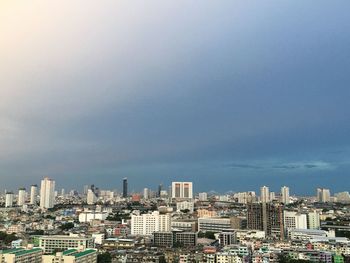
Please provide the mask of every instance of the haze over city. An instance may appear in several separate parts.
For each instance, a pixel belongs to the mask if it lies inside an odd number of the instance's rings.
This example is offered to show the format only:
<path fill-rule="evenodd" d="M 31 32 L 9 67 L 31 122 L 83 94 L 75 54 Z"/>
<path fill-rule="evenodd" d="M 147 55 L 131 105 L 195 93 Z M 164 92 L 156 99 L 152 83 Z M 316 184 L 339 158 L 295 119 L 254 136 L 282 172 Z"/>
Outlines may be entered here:
<path fill-rule="evenodd" d="M 264 184 L 276 191 L 283 185 L 289 185 L 295 194 L 315 194 L 315 187 L 329 187 L 333 192 L 349 190 L 350 157 L 349 87 L 350 49 L 349 2 L 343 1 L 239 1 L 147 1 L 102 1 L 97 5 L 91 1 L 39 1 L 0 1 L 0 180 L 2 189 L 16 189 L 22 185 L 38 184 L 45 175 L 54 178 L 59 187 L 80 189 L 83 184 L 97 184 L 101 187 L 121 188 L 122 177 L 128 177 L 130 190 L 140 191 L 144 187 L 154 187 L 161 183 L 168 186 L 171 181 L 193 181 L 196 192 L 214 190 L 218 192 L 256 190 Z"/>

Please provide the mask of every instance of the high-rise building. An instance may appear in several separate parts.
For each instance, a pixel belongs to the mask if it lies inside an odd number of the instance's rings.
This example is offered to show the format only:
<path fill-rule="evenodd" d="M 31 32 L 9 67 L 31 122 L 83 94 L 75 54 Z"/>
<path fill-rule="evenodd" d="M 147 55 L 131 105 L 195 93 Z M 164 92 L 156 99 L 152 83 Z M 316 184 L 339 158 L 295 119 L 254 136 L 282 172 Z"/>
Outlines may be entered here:
<path fill-rule="evenodd" d="M 178 200 L 191 199 L 193 198 L 193 187 L 192 182 L 172 182 L 172 192 L 171 190 L 172 195 L 172 199 Z"/>
<path fill-rule="evenodd" d="M 162 184 L 159 184 L 157 194 L 158 199 L 160 196 L 161 198 L 162 186 L 163 188 Z"/>
<path fill-rule="evenodd" d="M 13 205 L 14 194 L 11 192 L 6 192 L 5 199 L 5 207 L 12 207 Z"/>
<path fill-rule="evenodd" d="M 317 201 L 320 202 L 324 203 L 326 202 L 330 202 L 330 191 L 329 189 L 321 188 L 317 188 Z"/>
<path fill-rule="evenodd" d="M 296 211 L 284 211 L 284 227 L 286 231 L 287 234 L 290 235 L 290 231 L 294 229 L 307 229 L 307 215 Z"/>
<path fill-rule="evenodd" d="M 157 211 L 153 211 L 152 213 L 146 214 L 135 214 L 131 216 L 131 234 L 134 235 L 152 235 L 154 231 L 155 232 L 161 231 L 162 232 L 167 232 L 171 230 L 171 218 L 169 214 L 161 214 Z"/>
<path fill-rule="evenodd" d="M 54 207 L 55 199 L 55 181 L 47 177 L 46 177 L 41 181 L 40 198 L 40 207 L 45 209 L 52 208 Z"/>
<path fill-rule="evenodd" d="M 307 228 L 309 229 L 313 229 L 315 230 L 320 229 L 320 215 L 318 211 L 315 210 L 313 211 L 308 212 L 307 217 Z"/>
<path fill-rule="evenodd" d="M 145 199 L 149 199 L 149 189 L 148 188 L 144 188 L 143 194 L 143 198 Z"/>
<path fill-rule="evenodd" d="M 337 202 L 342 203 L 350 203 L 350 195 L 348 191 L 344 191 L 346 192 L 340 192 L 335 194 L 335 196 L 337 200 Z"/>
<path fill-rule="evenodd" d="M 36 204 L 37 200 L 37 187 L 38 189 L 37 185 L 33 185 L 31 186 L 30 199 L 30 204 L 32 204 L 32 205 Z"/>
<path fill-rule="evenodd" d="M 123 178 L 123 198 L 127 198 L 128 196 L 128 185 L 127 178 Z"/>
<path fill-rule="evenodd" d="M 269 187 L 265 186 L 262 186 L 260 189 L 260 198 L 261 202 L 266 203 L 267 203 L 271 200 L 270 199 Z"/>
<path fill-rule="evenodd" d="M 24 188 L 19 188 L 17 203 L 18 206 L 23 206 L 25 204 L 26 198 L 26 189 Z"/>
<path fill-rule="evenodd" d="M 265 232 L 266 236 L 270 236 L 282 238 L 284 236 L 283 221 L 283 213 L 282 206 L 271 203 L 261 202 L 259 203 L 247 203 L 247 225 L 248 229 L 257 230 L 261 230 Z"/>
<path fill-rule="evenodd" d="M 97 197 L 95 193 L 92 189 L 88 189 L 87 196 L 87 204 L 92 205 L 96 203 L 97 201 Z"/>
<path fill-rule="evenodd" d="M 289 188 L 290 187 L 284 186 L 282 187 L 281 188 L 281 202 L 285 204 L 289 204 L 290 203 Z"/>

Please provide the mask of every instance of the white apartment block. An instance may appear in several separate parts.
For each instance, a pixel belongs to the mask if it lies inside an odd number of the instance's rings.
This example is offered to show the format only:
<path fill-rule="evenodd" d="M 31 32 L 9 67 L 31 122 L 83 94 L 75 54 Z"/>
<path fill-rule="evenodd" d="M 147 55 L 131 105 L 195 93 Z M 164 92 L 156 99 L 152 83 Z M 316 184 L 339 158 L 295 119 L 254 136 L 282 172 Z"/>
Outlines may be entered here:
<path fill-rule="evenodd" d="M 193 199 L 193 187 L 192 182 L 172 182 L 172 199 L 178 200 L 185 199 Z"/>
<path fill-rule="evenodd" d="M 93 248 L 94 246 L 93 238 L 91 237 L 70 236 L 60 235 L 56 235 L 52 236 L 40 236 L 39 239 L 39 247 L 43 249 L 43 252 L 47 254 L 59 250 L 65 250 L 74 248 L 76 249 L 80 249 Z"/>
<path fill-rule="evenodd" d="M 194 202 L 192 201 L 181 201 L 176 203 L 177 207 L 177 212 L 180 212 L 182 210 L 189 210 L 190 213 L 193 213 L 194 209 Z"/>
<path fill-rule="evenodd" d="M 171 229 L 171 218 L 169 214 L 161 214 L 157 211 L 148 214 L 144 214 L 140 215 L 139 213 L 131 216 L 131 234 L 134 235 L 152 235 L 154 231 L 155 232 L 169 232 Z"/>
<path fill-rule="evenodd" d="M 290 230 L 295 229 L 307 229 L 307 216 L 306 214 L 302 214 L 298 212 L 294 211 L 284 211 L 284 225 L 285 229 L 289 235 Z"/>
<path fill-rule="evenodd" d="M 46 177 L 41 181 L 40 198 L 40 207 L 45 209 L 52 208 L 54 207 L 55 195 L 55 181 Z"/>

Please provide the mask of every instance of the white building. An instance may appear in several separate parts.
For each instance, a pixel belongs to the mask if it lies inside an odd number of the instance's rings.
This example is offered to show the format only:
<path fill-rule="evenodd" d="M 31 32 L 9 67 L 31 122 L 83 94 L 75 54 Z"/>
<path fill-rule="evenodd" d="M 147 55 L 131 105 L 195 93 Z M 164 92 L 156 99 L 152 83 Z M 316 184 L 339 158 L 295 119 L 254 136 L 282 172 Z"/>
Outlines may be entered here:
<path fill-rule="evenodd" d="M 230 218 L 210 217 L 201 217 L 203 218 L 198 218 L 198 231 L 203 232 L 209 231 L 210 232 L 217 232 L 215 233 L 221 232 L 228 229 L 231 229 L 232 226 Z"/>
<path fill-rule="evenodd" d="M 26 198 L 26 189 L 24 188 L 19 188 L 17 203 L 18 206 L 23 206 L 25 204 Z"/>
<path fill-rule="evenodd" d="M 92 189 L 88 189 L 87 194 L 87 204 L 92 205 L 96 203 L 97 201 L 97 197 L 93 190 Z"/>
<path fill-rule="evenodd" d="M 67 236 L 65 235 L 54 235 L 50 236 L 40 236 L 39 239 L 39 247 L 43 249 L 44 253 L 48 254 L 58 250 L 62 251 L 63 250 L 76 248 L 74 249 L 81 249 L 92 248 L 94 245 L 93 238 L 91 237 L 83 237 L 72 235 Z"/>
<path fill-rule="evenodd" d="M 86 211 L 79 213 L 79 222 L 83 223 L 87 223 L 91 221 L 92 220 L 96 220 L 94 219 L 101 220 L 105 220 L 107 218 L 108 214 L 109 213 L 104 212 Z"/>
<path fill-rule="evenodd" d="M 180 212 L 182 210 L 189 210 L 190 213 L 193 213 L 194 209 L 194 202 L 192 201 L 181 201 L 176 203 L 177 207 L 177 212 Z"/>
<path fill-rule="evenodd" d="M 302 214 L 298 212 L 294 211 L 284 211 L 284 226 L 289 236 L 290 230 L 295 229 L 307 229 L 307 218 L 306 214 Z"/>
<path fill-rule="evenodd" d="M 199 193 L 199 201 L 207 201 L 207 193 L 205 192 L 201 192 L 203 193 Z"/>
<path fill-rule="evenodd" d="M 37 185 L 33 185 L 31 186 L 30 197 L 30 204 L 32 204 L 32 205 L 36 204 L 37 200 L 37 187 L 38 189 Z"/>
<path fill-rule="evenodd" d="M 315 211 L 308 212 L 307 217 L 308 230 L 309 229 L 320 229 L 320 215 L 318 211 L 314 210 Z"/>
<path fill-rule="evenodd" d="M 330 191 L 329 189 L 321 188 L 317 188 L 317 201 L 320 202 L 324 202 L 322 203 L 329 202 L 330 202 Z"/>
<path fill-rule="evenodd" d="M 153 211 L 152 213 L 139 215 L 141 214 L 139 213 L 133 214 L 131 217 L 131 234 L 134 235 L 152 235 L 154 231 L 155 232 L 169 232 L 171 229 L 171 218 L 169 214 L 161 214 L 157 211 Z"/>
<path fill-rule="evenodd" d="M 14 194 L 11 192 L 7 192 L 5 196 L 5 207 L 12 207 L 13 205 Z"/>
<path fill-rule="evenodd" d="M 266 203 L 267 203 L 271 200 L 270 199 L 269 187 L 265 186 L 262 186 L 260 189 L 260 198 L 261 202 Z"/>
<path fill-rule="evenodd" d="M 290 196 L 289 187 L 285 186 L 284 186 L 282 187 L 281 188 L 281 202 L 285 204 L 289 204 L 290 202 Z"/>
<path fill-rule="evenodd" d="M 46 177 L 41 181 L 40 198 L 40 207 L 45 209 L 52 208 L 54 207 L 55 199 L 55 181 L 47 177 Z"/>
<path fill-rule="evenodd" d="M 193 187 L 192 182 L 172 182 L 172 199 L 179 200 L 188 199 L 192 199 L 193 197 Z"/>
<path fill-rule="evenodd" d="M 150 196 L 149 195 L 149 189 L 148 188 L 144 188 L 143 193 L 143 198 L 147 200 L 147 198 L 148 200 Z"/>

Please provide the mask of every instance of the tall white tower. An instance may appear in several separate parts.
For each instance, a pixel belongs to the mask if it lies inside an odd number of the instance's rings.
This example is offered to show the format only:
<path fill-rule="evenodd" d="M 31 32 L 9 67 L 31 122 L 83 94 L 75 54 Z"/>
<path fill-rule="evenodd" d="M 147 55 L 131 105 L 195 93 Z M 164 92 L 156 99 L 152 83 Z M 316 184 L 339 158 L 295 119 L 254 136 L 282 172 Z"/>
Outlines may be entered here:
<path fill-rule="evenodd" d="M 271 200 L 270 199 L 269 187 L 265 186 L 262 186 L 260 189 L 260 196 L 261 202 L 266 203 L 267 203 Z"/>
<path fill-rule="evenodd" d="M 37 199 L 37 189 L 38 189 L 37 185 L 33 185 L 31 186 L 30 199 L 30 204 L 34 205 L 35 203 L 36 205 Z"/>
<path fill-rule="evenodd" d="M 281 196 L 282 198 L 281 202 L 285 204 L 289 204 L 290 203 L 289 188 L 290 187 L 284 186 L 282 187 L 281 188 Z"/>
<path fill-rule="evenodd" d="M 5 202 L 5 207 L 12 207 L 13 205 L 13 194 L 12 192 L 8 192 L 6 193 Z"/>
<path fill-rule="evenodd" d="M 26 198 L 26 189 L 24 188 L 19 188 L 17 203 L 18 206 L 23 206 L 25 204 Z"/>
<path fill-rule="evenodd" d="M 46 177 L 41 181 L 40 198 L 40 207 L 43 208 L 52 208 L 54 207 L 55 191 L 55 181 L 47 177 Z"/>

